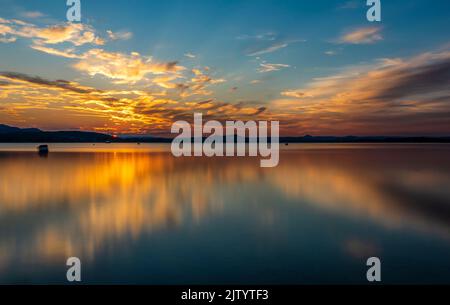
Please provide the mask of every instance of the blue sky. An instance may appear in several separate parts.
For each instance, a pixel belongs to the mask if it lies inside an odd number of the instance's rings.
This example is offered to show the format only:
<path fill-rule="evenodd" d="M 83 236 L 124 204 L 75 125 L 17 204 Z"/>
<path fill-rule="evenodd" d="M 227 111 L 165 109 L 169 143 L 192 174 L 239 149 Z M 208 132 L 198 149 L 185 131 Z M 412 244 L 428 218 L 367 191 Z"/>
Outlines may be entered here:
<path fill-rule="evenodd" d="M 157 90 L 158 86 L 143 79 L 130 81 L 95 72 L 85 67 L 74 69 L 74 59 L 56 55 L 30 48 L 30 43 L 62 50 L 73 49 L 79 55 L 94 48 L 101 48 L 104 52 L 128 54 L 135 52 L 159 62 L 175 62 L 186 71 L 198 70 L 217 82 L 208 83 L 208 94 L 197 94 L 178 96 L 173 92 L 165 92 L 167 97 L 180 103 L 201 102 L 212 99 L 217 103 L 226 103 L 244 105 L 258 109 L 289 105 L 289 114 L 294 114 L 298 100 L 293 99 L 289 102 L 280 97 L 298 98 L 299 94 L 284 94 L 316 86 L 317 79 L 348 75 L 349 71 L 356 73 L 367 73 L 371 69 L 385 69 L 384 65 L 372 67 L 382 60 L 393 59 L 411 60 L 418 56 L 431 52 L 435 55 L 429 61 L 441 60 L 441 53 L 449 49 L 450 1 L 400 0 L 382 1 L 382 23 L 369 23 L 366 18 L 367 7 L 364 0 L 346 1 L 316 1 L 284 0 L 279 1 L 253 0 L 129 1 L 82 0 L 82 24 L 104 40 L 108 38 L 107 30 L 124 39 L 110 39 L 100 45 L 83 44 L 74 46 L 73 41 L 67 40 L 57 44 L 39 41 L 24 34 L 19 34 L 14 42 L 0 43 L 1 71 L 13 72 L 36 76 L 49 80 L 69 80 L 81 85 L 103 90 Z M 0 18 L 7 20 L 21 20 L 40 28 L 64 24 L 67 7 L 64 0 L 30 1 L 0 0 Z M 94 125 L 79 126 L 75 124 L 47 123 L 35 121 L 31 124 L 46 128 L 95 129 Z M 357 36 L 356 40 L 346 39 L 347 35 L 368 29 L 367 35 Z M 10 123 L 23 124 L 28 118 L 24 113 L 20 120 L 7 119 Z M 178 83 L 190 77 L 184 73 L 170 83 Z M 316 131 L 330 134 L 334 131 L 327 127 Z M 314 108 L 320 101 L 308 101 Z M 335 133 L 349 133 L 348 128 Z M 404 134 L 407 128 L 403 126 L 400 130 Z M 297 111 L 300 119 L 301 111 Z"/>

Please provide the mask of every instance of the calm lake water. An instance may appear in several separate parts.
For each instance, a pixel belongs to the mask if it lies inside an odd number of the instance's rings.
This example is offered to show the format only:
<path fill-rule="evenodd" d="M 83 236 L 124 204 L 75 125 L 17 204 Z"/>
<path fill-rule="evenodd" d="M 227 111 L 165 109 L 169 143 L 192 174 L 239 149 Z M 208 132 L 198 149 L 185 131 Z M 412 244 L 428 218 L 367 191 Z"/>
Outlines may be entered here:
<path fill-rule="evenodd" d="M 66 283 L 66 259 L 73 255 L 82 260 L 82 279 L 84 283 L 169 284 L 240 284 L 366 283 L 366 258 L 377 255 L 382 260 L 382 279 L 384 283 L 450 283 L 450 145 L 357 144 L 345 145 L 292 145 L 282 148 L 279 167 L 260 169 L 259 158 L 173 158 L 166 144 L 50 144 L 50 155 L 41 158 L 36 152 L 34 144 L 0 144 L 0 284 Z"/>

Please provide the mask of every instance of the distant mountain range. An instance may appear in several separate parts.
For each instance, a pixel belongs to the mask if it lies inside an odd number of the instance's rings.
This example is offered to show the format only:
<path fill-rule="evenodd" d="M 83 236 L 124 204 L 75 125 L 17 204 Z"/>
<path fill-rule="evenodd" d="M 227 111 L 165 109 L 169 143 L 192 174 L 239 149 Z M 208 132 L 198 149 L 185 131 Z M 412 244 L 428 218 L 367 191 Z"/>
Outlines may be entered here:
<path fill-rule="evenodd" d="M 23 129 L 6 125 L 0 124 L 0 142 L 7 143 L 25 143 L 23 142 L 40 143 L 47 142 L 51 143 L 60 142 L 104 142 L 113 140 L 112 136 L 104 134 L 92 132 L 70 131 L 44 131 L 34 128 L 25 128 Z"/>
<path fill-rule="evenodd" d="M 171 142 L 171 138 L 162 138 L 147 136 L 124 136 L 114 137 L 110 135 L 94 132 L 72 131 L 45 131 L 35 128 L 21 128 L 0 124 L 0 143 L 54 143 L 58 142 L 63 143 L 91 143 L 108 142 L 127 143 L 131 142 L 154 143 L 166 143 Z M 343 137 L 329 136 L 313 136 L 307 135 L 299 137 L 280 137 L 280 143 L 450 143 L 450 137 L 423 137 L 403 136 L 347 136 Z"/>
<path fill-rule="evenodd" d="M 39 132 L 43 132 L 39 129 L 35 128 L 28 128 L 20 129 L 22 128 L 7 126 L 9 125 L 0 124 L 0 134 L 13 133 L 28 133 Z"/>

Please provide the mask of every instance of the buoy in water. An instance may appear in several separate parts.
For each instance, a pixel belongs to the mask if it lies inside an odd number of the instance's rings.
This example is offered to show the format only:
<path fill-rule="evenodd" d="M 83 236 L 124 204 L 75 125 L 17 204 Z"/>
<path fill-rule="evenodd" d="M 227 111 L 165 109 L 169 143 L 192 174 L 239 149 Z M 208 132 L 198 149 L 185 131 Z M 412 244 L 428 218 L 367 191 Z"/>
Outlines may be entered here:
<path fill-rule="evenodd" d="M 42 155 L 47 155 L 49 153 L 49 149 L 48 145 L 39 145 L 37 148 L 39 154 Z"/>

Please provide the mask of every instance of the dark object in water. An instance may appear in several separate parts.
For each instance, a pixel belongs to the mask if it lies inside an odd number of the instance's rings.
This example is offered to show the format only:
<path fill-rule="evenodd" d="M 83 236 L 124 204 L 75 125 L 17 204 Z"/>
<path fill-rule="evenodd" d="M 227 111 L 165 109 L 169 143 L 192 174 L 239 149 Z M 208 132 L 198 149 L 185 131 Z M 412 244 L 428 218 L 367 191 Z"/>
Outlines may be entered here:
<path fill-rule="evenodd" d="M 290 143 L 285 143 L 285 146 L 288 146 L 289 144 Z"/>
<path fill-rule="evenodd" d="M 47 152 L 48 154 L 49 150 L 48 145 L 42 145 L 38 146 L 38 151 L 41 152 Z"/>
<path fill-rule="evenodd" d="M 39 145 L 37 148 L 40 155 L 46 155 L 50 152 L 49 151 L 48 145 Z"/>

